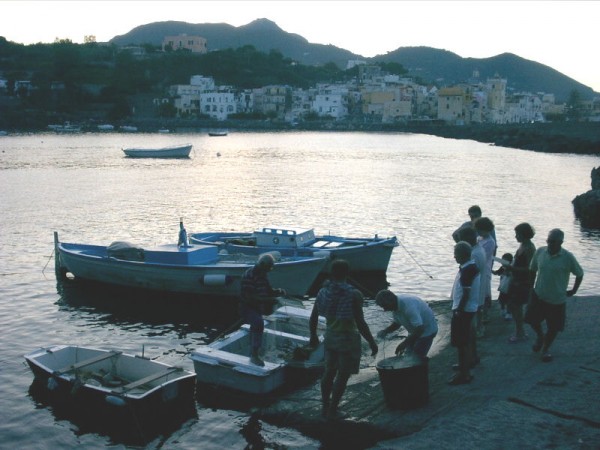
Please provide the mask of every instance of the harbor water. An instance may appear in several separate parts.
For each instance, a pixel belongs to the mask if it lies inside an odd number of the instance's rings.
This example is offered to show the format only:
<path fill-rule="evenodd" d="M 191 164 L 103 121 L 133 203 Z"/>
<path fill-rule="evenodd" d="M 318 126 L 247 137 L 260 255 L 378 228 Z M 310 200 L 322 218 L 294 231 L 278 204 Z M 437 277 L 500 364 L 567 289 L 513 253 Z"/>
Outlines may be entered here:
<path fill-rule="evenodd" d="M 220 404 L 196 398 L 193 415 L 142 436 L 124 434 L 57 409 L 35 389 L 31 372 L 24 363 L 23 355 L 37 348 L 59 343 L 118 349 L 194 370 L 188 353 L 218 337 L 237 321 L 235 305 L 109 289 L 69 282 L 59 284 L 54 276 L 53 231 L 65 242 L 107 245 L 114 241 L 127 241 L 143 247 L 178 241 L 180 217 L 189 233 L 205 231 L 247 231 L 270 225 L 313 227 L 317 233 L 357 237 L 396 236 L 402 244 L 394 250 L 386 278 L 394 292 L 415 294 L 430 302 L 447 300 L 457 268 L 453 255 L 452 231 L 467 219 L 467 208 L 476 203 L 495 224 L 499 255 L 517 250 L 513 227 L 526 220 L 536 229 L 534 245 L 543 247 L 548 230 L 560 227 L 565 233 L 564 247 L 575 254 L 585 271 L 579 295 L 597 295 L 600 287 L 600 231 L 582 228 L 573 213 L 571 199 L 590 189 L 590 171 L 600 165 L 599 156 L 539 153 L 493 146 L 472 141 L 403 133 L 329 133 L 303 132 L 253 133 L 231 132 L 226 137 L 212 138 L 205 134 L 148 134 L 90 133 L 67 136 L 47 133 L 0 137 L 0 320 L 3 337 L 0 358 L 0 448 L 216 448 L 261 445 L 265 448 L 319 448 L 321 442 L 294 429 L 283 429 L 256 419 L 253 413 L 259 406 L 247 402 Z M 133 159 L 125 157 L 121 148 L 168 146 L 189 143 L 195 146 L 189 159 Z M 391 318 L 368 299 L 364 313 L 374 333 L 389 324 Z"/>

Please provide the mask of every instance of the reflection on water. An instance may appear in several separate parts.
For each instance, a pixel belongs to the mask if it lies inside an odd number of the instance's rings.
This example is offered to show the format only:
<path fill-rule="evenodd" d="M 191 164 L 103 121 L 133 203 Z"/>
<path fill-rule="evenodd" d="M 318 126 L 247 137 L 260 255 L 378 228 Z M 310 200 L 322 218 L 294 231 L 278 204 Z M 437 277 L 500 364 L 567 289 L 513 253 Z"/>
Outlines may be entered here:
<path fill-rule="evenodd" d="M 130 289 L 92 282 L 76 280 L 58 280 L 56 286 L 60 297 L 56 303 L 60 309 L 82 318 L 86 316 L 98 326 L 117 325 L 131 330 L 136 327 L 140 330 L 152 330 L 152 336 L 174 333 L 182 337 L 194 333 L 204 335 L 204 339 L 194 344 L 208 343 L 239 319 L 236 299 L 216 298 L 200 298 L 190 295 L 165 293 L 134 289 Z"/>
<path fill-rule="evenodd" d="M 92 407 L 88 404 L 78 401 L 75 395 L 62 391 L 60 396 L 48 389 L 46 383 L 36 380 L 30 385 L 28 393 L 36 408 L 46 408 L 51 411 L 56 422 L 69 421 L 73 426 L 69 427 L 77 437 L 87 434 L 94 434 L 107 437 L 112 444 L 139 445 L 144 445 L 161 436 L 169 436 L 182 427 L 186 422 L 197 420 L 197 414 L 193 399 L 189 399 L 178 404 L 178 408 L 171 408 L 168 414 L 164 414 L 159 411 L 154 411 L 153 415 L 143 418 L 139 417 L 133 409 L 127 406 L 117 407 L 109 404 Z"/>
<path fill-rule="evenodd" d="M 45 405 L 29 385 L 32 377 L 21 356 L 40 346 L 67 344 L 118 349 L 194 370 L 189 353 L 227 331 L 238 319 L 236 303 L 119 289 L 74 281 L 56 282 L 53 274 L 42 271 L 52 260 L 54 230 L 64 241 L 106 245 L 118 239 L 146 247 L 177 241 L 181 216 L 189 232 L 218 231 L 249 231 L 271 225 L 314 227 L 317 234 L 332 234 L 356 237 L 397 236 L 402 244 L 394 250 L 385 280 L 353 280 L 368 298 L 388 284 L 396 293 L 412 293 L 432 302 L 447 299 L 457 267 L 453 257 L 451 233 L 467 219 L 467 207 L 478 203 L 495 224 L 500 254 L 517 250 L 513 226 L 526 220 L 536 228 L 535 246 L 543 246 L 548 230 L 557 227 L 566 231 L 565 248 L 573 252 L 586 272 L 578 295 L 597 295 L 600 288 L 600 230 L 583 229 L 574 217 L 571 199 L 589 189 L 590 170 L 600 164 L 598 156 L 544 154 L 428 136 L 391 133 L 236 133 L 220 140 L 197 134 L 83 134 L 71 137 L 48 134 L 3 137 L 0 158 L 0 230 L 0 318 L 6 331 L 0 353 L 0 398 L 5 420 L 0 421 L 2 443 L 15 448 L 28 448 L 101 447 L 129 441 L 129 436 L 112 435 L 88 422 L 80 423 L 77 415 L 55 414 L 55 405 Z M 227 402 L 219 392 L 201 391 L 195 399 L 196 417 L 154 439 L 158 448 L 197 448 L 200 442 L 213 447 L 244 448 L 250 441 L 275 448 L 315 448 L 320 445 L 305 435 L 316 436 L 321 444 L 333 444 L 321 430 L 296 431 L 271 425 L 249 412 L 260 403 Z M 196 150 L 189 160 L 134 160 L 123 157 L 122 147 L 174 145 L 190 141 Z M 374 323 L 381 319 L 381 311 L 371 299 L 365 303 L 365 317 Z M 349 429 L 338 431 L 352 443 L 364 442 Z"/>

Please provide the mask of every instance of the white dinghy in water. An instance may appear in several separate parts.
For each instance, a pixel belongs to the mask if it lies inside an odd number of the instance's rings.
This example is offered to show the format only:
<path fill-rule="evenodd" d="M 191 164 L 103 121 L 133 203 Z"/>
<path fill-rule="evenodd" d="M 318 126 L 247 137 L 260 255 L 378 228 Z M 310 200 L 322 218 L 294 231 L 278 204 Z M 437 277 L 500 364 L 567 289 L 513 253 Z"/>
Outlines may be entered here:
<path fill-rule="evenodd" d="M 324 318 L 319 318 L 318 328 L 320 344 L 315 348 L 310 347 L 309 326 L 310 310 L 292 306 L 283 306 L 265 318 L 265 327 L 262 346 L 264 367 L 250 363 L 250 333 L 248 325 L 244 325 L 238 330 L 194 351 L 191 356 L 199 382 L 225 387 L 250 394 L 262 394 L 269 393 L 281 387 L 294 377 L 305 375 L 311 376 L 323 368 L 324 362 L 323 336 L 325 328 Z"/>

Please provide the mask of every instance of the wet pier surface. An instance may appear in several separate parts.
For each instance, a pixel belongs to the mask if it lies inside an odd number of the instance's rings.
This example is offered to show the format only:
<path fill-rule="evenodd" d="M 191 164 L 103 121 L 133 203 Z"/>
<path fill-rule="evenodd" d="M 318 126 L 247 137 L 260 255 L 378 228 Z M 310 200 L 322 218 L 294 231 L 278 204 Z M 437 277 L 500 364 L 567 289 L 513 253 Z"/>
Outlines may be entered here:
<path fill-rule="evenodd" d="M 453 375 L 452 364 L 456 363 L 456 350 L 449 345 L 450 304 L 446 301 L 433 304 L 440 330 L 430 354 L 429 369 L 429 401 L 423 406 L 410 409 L 390 409 L 386 404 L 376 364 L 381 358 L 392 356 L 396 341 L 380 343 L 380 353 L 376 359 L 370 356 L 365 342 L 360 373 L 351 377 L 340 406 L 341 418 L 330 420 L 322 419 L 319 381 L 317 377 L 307 385 L 278 394 L 277 399 L 267 399 L 264 406 L 254 408 L 256 418 L 275 425 L 293 428 L 322 442 L 324 448 L 437 449 L 565 448 L 594 449 L 600 448 L 600 302 L 600 296 L 568 298 L 566 330 L 559 334 L 551 350 L 555 360 L 547 363 L 541 361 L 541 354 L 531 351 L 535 333 L 526 325 L 529 338 L 524 343 L 512 344 L 507 341 L 514 331 L 514 323 L 503 319 L 495 301 L 484 337 L 477 340 L 481 362 L 472 372 L 474 379 L 469 385 L 449 386 L 446 381 Z M 382 327 L 378 324 L 372 324 L 373 331 Z"/>

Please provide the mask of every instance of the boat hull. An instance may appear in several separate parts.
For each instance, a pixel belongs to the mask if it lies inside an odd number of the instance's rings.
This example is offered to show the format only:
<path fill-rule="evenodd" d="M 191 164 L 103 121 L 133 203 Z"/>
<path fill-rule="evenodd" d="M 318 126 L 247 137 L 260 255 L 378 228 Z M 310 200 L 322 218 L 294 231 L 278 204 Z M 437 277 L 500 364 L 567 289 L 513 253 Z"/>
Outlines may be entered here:
<path fill-rule="evenodd" d="M 133 413 L 136 419 L 151 419 L 155 416 L 172 411 L 193 400 L 195 389 L 195 374 L 163 363 L 118 352 L 94 348 L 63 345 L 57 345 L 33 351 L 24 356 L 27 363 L 35 377 L 35 382 L 51 394 L 55 401 L 66 404 L 82 404 L 90 408 L 98 407 L 104 409 Z"/>
<path fill-rule="evenodd" d="M 134 158 L 188 158 L 192 149 L 192 145 L 185 145 L 183 146 L 161 148 L 128 148 L 122 149 L 126 156 Z"/>
<path fill-rule="evenodd" d="M 69 272 L 76 278 L 120 286 L 158 291 L 214 297 L 238 297 L 241 289 L 241 279 L 246 270 L 253 266 L 256 259 L 236 261 L 235 255 L 220 256 L 215 246 L 191 246 L 185 249 L 179 248 L 175 245 L 167 245 L 144 251 L 145 261 L 130 261 L 109 256 L 106 247 L 90 245 L 61 243 L 56 242 L 56 276 L 63 279 Z M 288 295 L 305 296 L 327 261 L 327 256 L 320 257 L 283 259 L 276 262 L 274 270 L 270 272 L 269 279 L 273 287 L 285 289 Z"/>

